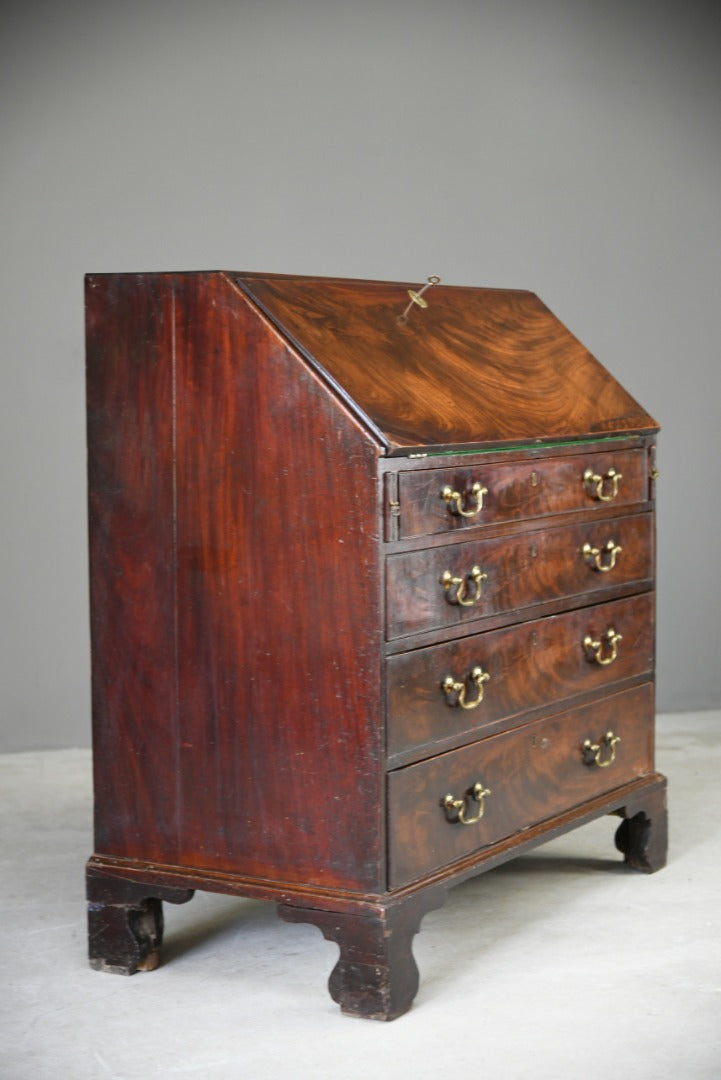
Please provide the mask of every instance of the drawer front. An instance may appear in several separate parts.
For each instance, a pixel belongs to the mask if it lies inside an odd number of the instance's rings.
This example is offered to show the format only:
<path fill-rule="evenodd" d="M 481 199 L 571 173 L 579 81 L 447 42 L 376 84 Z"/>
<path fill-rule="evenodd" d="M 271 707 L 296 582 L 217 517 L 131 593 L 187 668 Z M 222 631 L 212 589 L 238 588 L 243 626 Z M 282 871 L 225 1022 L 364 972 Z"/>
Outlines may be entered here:
<path fill-rule="evenodd" d="M 537 531 L 513 537 L 451 545 L 417 552 L 389 556 L 386 563 L 387 585 L 387 637 L 392 639 L 424 631 L 461 625 L 492 615 L 524 608 L 540 602 L 589 593 L 614 585 L 651 581 L 654 573 L 652 515 L 648 514 Z"/>
<path fill-rule="evenodd" d="M 608 505 L 628 505 L 646 501 L 648 497 L 646 452 L 642 450 L 597 453 L 519 463 L 478 465 L 400 473 L 398 481 L 399 535 L 403 538 L 449 532 L 462 529 Z"/>
<path fill-rule="evenodd" d="M 547 718 L 388 774 L 389 832 L 389 886 L 394 889 L 496 842 L 653 771 L 653 687 L 649 683 L 595 703 Z M 451 806 L 444 806 L 447 796 L 451 796 Z"/>
<path fill-rule="evenodd" d="M 614 682 L 652 672 L 654 657 L 654 595 L 649 593 L 467 637 L 455 642 L 415 650 L 387 659 L 387 747 L 389 755 L 420 747 L 430 748 L 437 741 L 474 733 L 486 725 L 571 696 L 610 687 Z"/>

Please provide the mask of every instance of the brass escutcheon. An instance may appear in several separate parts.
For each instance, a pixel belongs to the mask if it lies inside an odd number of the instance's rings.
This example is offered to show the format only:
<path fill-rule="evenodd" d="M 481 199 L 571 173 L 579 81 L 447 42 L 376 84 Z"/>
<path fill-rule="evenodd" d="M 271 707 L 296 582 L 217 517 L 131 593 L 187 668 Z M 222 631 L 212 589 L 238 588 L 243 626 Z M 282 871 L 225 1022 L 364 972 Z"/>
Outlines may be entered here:
<path fill-rule="evenodd" d="M 604 476 L 598 475 L 589 467 L 585 471 L 583 475 L 583 482 L 588 495 L 593 498 L 605 502 L 610 502 L 618 495 L 619 483 L 622 478 L 622 474 L 618 472 L 612 466 Z M 607 494 L 607 487 L 610 489 Z"/>
<path fill-rule="evenodd" d="M 603 768 L 610 766 L 615 761 L 616 755 L 616 746 L 621 741 L 620 737 L 615 735 L 612 731 L 608 731 L 599 743 L 592 743 L 590 739 L 586 739 L 582 745 L 582 750 L 587 764 Z M 606 745 L 611 755 L 602 761 L 603 748 L 602 744 Z"/>
<path fill-rule="evenodd" d="M 448 602 L 452 604 L 458 604 L 465 607 L 473 606 L 481 597 L 482 591 L 482 582 L 487 579 L 487 575 L 483 572 L 479 566 L 475 566 L 463 577 L 454 577 L 450 571 L 445 571 L 440 579 Z M 469 579 L 473 584 L 473 593 L 468 593 L 468 583 Z"/>
<path fill-rule="evenodd" d="M 472 518 L 478 515 L 483 508 L 483 497 L 488 493 L 488 489 L 479 482 L 475 482 L 470 489 L 471 496 L 475 501 L 475 507 L 471 509 L 464 509 L 462 505 L 463 497 L 462 493 L 453 490 L 449 484 L 442 489 L 441 496 L 444 500 L 450 513 L 466 518 Z"/>
<path fill-rule="evenodd" d="M 602 655 L 604 645 L 604 641 L 594 640 L 590 635 L 586 635 L 583 640 L 583 647 L 587 654 L 588 658 L 601 666 L 607 666 L 613 663 L 617 659 L 618 653 L 618 644 L 622 639 L 622 634 L 615 632 L 614 628 L 609 628 L 604 636 L 610 652 L 606 657 Z"/>
<path fill-rule="evenodd" d="M 590 567 L 602 573 L 606 573 L 615 568 L 618 554 L 623 550 L 621 546 L 616 544 L 614 540 L 610 539 L 601 549 L 592 546 L 588 542 L 583 545 L 582 552 Z"/>
<path fill-rule="evenodd" d="M 459 706 L 464 709 L 468 710 L 476 708 L 483 700 L 484 694 L 484 684 L 489 681 L 490 675 L 482 670 L 482 666 L 478 665 L 472 669 L 466 681 L 462 682 L 455 681 L 451 675 L 447 676 L 443 681 L 442 688 L 446 696 L 447 704 L 452 707 Z M 468 681 L 474 683 L 477 690 L 476 697 L 469 702 L 466 697 L 467 685 Z"/>
<path fill-rule="evenodd" d="M 441 801 L 441 805 L 445 810 L 449 823 L 459 823 L 463 825 L 471 825 L 481 820 L 484 814 L 484 799 L 492 793 L 484 787 L 480 781 L 475 783 L 472 789 L 461 798 L 456 798 L 451 794 L 447 794 Z M 476 801 L 478 805 L 475 815 L 468 817 L 471 801 Z"/>

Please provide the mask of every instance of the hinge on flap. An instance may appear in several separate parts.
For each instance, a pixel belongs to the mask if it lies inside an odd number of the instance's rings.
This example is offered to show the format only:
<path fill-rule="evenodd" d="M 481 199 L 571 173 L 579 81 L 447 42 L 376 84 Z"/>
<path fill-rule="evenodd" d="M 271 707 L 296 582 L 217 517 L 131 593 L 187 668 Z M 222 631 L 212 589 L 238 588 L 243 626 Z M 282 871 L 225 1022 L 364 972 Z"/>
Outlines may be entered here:
<path fill-rule="evenodd" d="M 650 444 L 649 449 L 649 499 L 653 499 L 655 495 L 655 486 L 660 474 L 657 465 L 657 448 L 655 444 Z"/>
<path fill-rule="evenodd" d="M 386 482 L 386 540 L 393 541 L 399 539 L 399 522 L 401 510 L 398 495 L 398 478 L 397 473 L 391 472 L 386 474 L 385 480 Z"/>

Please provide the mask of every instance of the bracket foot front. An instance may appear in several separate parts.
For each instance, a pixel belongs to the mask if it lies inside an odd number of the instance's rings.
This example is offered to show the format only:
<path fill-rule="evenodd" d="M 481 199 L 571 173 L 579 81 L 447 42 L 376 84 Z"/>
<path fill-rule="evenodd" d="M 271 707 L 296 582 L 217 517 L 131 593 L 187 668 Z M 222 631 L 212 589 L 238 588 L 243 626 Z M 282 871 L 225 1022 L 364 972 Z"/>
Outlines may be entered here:
<path fill-rule="evenodd" d="M 309 922 L 319 927 L 326 938 L 337 943 L 340 949 L 340 956 L 330 976 L 328 985 L 331 996 L 345 1014 L 379 1020 L 392 1020 L 408 1011 L 418 990 L 419 973 L 412 951 L 412 939 L 418 931 L 423 917 L 428 911 L 441 906 L 445 899 L 445 890 L 433 889 L 387 906 L 380 905 L 367 913 L 340 913 L 281 904 L 278 908 L 279 916 L 288 922 Z"/>
<path fill-rule="evenodd" d="M 615 834 L 616 847 L 624 856 L 626 864 L 633 869 L 652 874 L 666 865 L 667 851 L 667 819 L 666 782 L 664 777 L 655 787 L 637 800 L 624 806 L 618 813 L 623 819 Z"/>
<path fill-rule="evenodd" d="M 178 904 L 188 902 L 193 897 L 193 890 L 169 888 L 155 885 L 146 885 L 102 873 L 89 865 L 87 872 L 88 928 L 88 946 L 90 966 L 97 970 L 127 975 L 153 970 L 159 965 L 164 925 L 162 906 L 162 900 Z"/>

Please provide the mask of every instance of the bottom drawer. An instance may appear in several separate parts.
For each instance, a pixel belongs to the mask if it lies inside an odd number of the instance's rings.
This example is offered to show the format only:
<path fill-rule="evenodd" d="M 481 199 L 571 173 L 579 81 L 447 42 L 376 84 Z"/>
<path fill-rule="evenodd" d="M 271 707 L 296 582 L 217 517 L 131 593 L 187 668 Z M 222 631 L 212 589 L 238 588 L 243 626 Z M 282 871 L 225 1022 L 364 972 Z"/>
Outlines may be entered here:
<path fill-rule="evenodd" d="M 389 834 L 389 888 L 396 888 L 498 841 L 653 771 L 653 739 L 654 701 L 652 684 L 645 684 L 594 703 L 552 716 L 388 774 Z"/>

